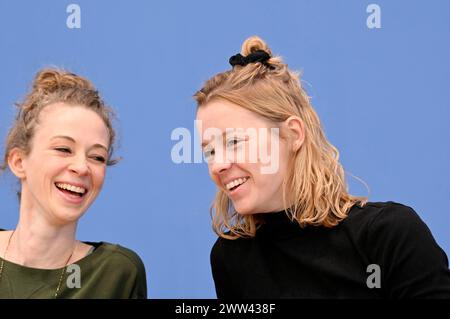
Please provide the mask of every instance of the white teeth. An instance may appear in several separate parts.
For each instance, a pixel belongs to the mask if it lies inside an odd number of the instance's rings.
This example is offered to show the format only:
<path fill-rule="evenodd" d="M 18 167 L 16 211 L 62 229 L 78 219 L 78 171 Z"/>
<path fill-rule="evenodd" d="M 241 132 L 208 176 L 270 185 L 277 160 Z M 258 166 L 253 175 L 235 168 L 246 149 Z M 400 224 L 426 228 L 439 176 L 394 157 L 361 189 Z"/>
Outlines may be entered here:
<path fill-rule="evenodd" d="M 69 184 L 60 183 L 56 183 L 56 186 L 63 189 L 70 190 L 70 191 L 78 193 L 83 194 L 86 192 L 86 189 L 81 187 L 74 186 Z"/>
<path fill-rule="evenodd" d="M 248 177 L 243 177 L 245 178 L 239 178 L 232 181 L 226 184 L 226 187 L 229 191 L 232 188 L 242 184 L 248 180 Z"/>

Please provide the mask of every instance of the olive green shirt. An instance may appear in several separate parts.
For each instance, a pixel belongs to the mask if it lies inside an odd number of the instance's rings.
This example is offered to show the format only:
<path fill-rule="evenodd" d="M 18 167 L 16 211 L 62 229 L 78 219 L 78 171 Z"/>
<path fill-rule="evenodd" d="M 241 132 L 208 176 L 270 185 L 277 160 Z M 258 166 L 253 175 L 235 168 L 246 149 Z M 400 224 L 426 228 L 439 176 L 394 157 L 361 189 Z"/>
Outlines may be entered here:
<path fill-rule="evenodd" d="M 0 280 L 0 298 L 37 298 L 41 299 L 54 298 L 59 284 L 60 287 L 57 298 L 79 298 L 124 299 L 147 299 L 146 275 L 144 266 L 138 255 L 132 251 L 119 245 L 103 242 L 97 243 L 87 242 L 85 243 L 96 247 L 92 252 L 80 260 L 66 268 L 54 269 L 39 269 L 22 266 L 0 258 L 0 267 L 3 262 L 3 269 Z"/>

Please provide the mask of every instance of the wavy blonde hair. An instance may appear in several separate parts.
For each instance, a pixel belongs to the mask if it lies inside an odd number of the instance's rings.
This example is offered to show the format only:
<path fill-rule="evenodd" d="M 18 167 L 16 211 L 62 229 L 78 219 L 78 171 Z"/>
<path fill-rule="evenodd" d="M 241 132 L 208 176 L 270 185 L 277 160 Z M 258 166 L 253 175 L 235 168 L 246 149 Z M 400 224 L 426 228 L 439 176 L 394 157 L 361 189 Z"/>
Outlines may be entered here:
<path fill-rule="evenodd" d="M 292 220 L 296 220 L 302 227 L 307 225 L 333 227 L 346 218 L 351 207 L 356 204 L 363 206 L 367 203 L 367 197 L 360 197 L 349 195 L 343 168 L 339 161 L 339 151 L 326 138 L 318 116 L 311 104 L 310 99 L 301 85 L 299 74 L 291 71 L 279 56 L 274 57 L 270 49 L 262 39 L 255 36 L 246 39 L 242 46 L 241 54 L 245 56 L 261 49 L 270 54 L 270 59 L 264 64 L 259 62 L 247 64 L 246 66 L 235 66 L 230 70 L 216 75 L 207 81 L 201 89 L 194 94 L 197 105 L 197 109 L 216 99 L 222 99 L 238 105 L 278 124 L 293 116 L 297 116 L 303 121 L 305 138 L 301 147 L 289 160 L 288 172 L 283 181 L 283 199 L 286 207 L 288 202 L 293 204 L 285 211 Z M 210 211 L 213 219 L 213 229 L 221 237 L 232 239 L 243 237 L 253 237 L 262 220 L 258 215 L 240 215 L 234 209 L 230 200 L 225 192 L 219 189 Z"/>

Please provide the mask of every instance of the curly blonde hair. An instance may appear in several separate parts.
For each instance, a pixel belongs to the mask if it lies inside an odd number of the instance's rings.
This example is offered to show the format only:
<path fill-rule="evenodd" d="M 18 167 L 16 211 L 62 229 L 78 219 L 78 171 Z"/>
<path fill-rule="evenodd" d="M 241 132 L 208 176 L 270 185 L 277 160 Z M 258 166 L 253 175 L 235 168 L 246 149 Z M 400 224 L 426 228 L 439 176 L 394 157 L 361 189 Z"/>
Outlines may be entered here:
<path fill-rule="evenodd" d="M 318 116 L 311 104 L 310 99 L 301 85 L 299 74 L 291 71 L 279 56 L 274 57 L 270 49 L 261 38 L 254 36 L 245 40 L 240 53 L 245 56 L 259 50 L 267 52 L 271 58 L 266 62 L 250 63 L 244 66 L 236 65 L 230 70 L 216 75 L 207 81 L 201 89 L 194 94 L 198 109 L 216 99 L 222 99 L 238 105 L 276 123 L 280 123 L 292 116 L 297 116 L 303 121 L 305 138 L 301 147 L 289 161 L 288 172 L 283 181 L 283 199 L 285 204 L 292 203 L 286 211 L 290 218 L 297 221 L 302 227 L 307 225 L 333 227 L 346 218 L 351 207 L 356 204 L 363 206 L 367 203 L 368 198 L 349 195 L 343 168 L 339 161 L 339 152 L 326 138 Z M 221 237 L 232 239 L 255 236 L 256 230 L 262 222 L 259 214 L 249 215 L 240 215 L 234 209 L 230 200 L 225 192 L 219 189 L 211 208 L 214 231 Z"/>

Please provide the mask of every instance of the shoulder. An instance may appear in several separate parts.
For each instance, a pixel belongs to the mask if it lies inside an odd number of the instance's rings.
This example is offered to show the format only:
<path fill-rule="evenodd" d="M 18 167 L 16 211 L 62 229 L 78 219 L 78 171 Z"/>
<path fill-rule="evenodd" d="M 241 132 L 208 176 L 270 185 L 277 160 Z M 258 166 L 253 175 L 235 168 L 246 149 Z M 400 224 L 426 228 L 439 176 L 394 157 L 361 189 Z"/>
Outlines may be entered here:
<path fill-rule="evenodd" d="M 369 202 L 363 206 L 357 205 L 353 206 L 350 211 L 347 218 L 343 221 L 343 225 L 357 229 L 362 230 L 372 231 L 377 229 L 382 231 L 391 229 L 398 230 L 413 230 L 413 228 L 420 228 L 426 227 L 424 223 L 413 208 L 400 203 L 390 201 L 388 202 Z"/>
<path fill-rule="evenodd" d="M 212 251 L 221 250 L 231 246 L 239 246 L 244 245 L 249 242 L 253 238 L 245 238 L 241 237 L 234 239 L 230 239 L 224 238 L 219 236 L 215 242 L 212 248 Z M 227 232 L 226 235 L 227 235 L 231 232 Z"/>
<path fill-rule="evenodd" d="M 387 202 L 383 207 L 379 206 L 377 212 L 369 225 L 369 233 L 373 241 L 384 241 L 386 248 L 395 246 L 402 250 L 408 247 L 414 248 L 420 246 L 426 246 L 431 250 L 441 250 L 434 238 L 429 228 L 414 209 L 405 205 L 393 202 Z"/>
<path fill-rule="evenodd" d="M 234 239 L 227 239 L 222 237 L 218 237 L 211 249 L 210 256 L 210 263 L 213 277 L 215 282 L 222 280 L 224 275 L 228 272 L 227 268 L 232 267 L 236 262 L 240 262 L 243 260 L 239 257 L 243 255 L 240 251 L 243 242 L 248 241 L 242 238 Z"/>
<path fill-rule="evenodd" d="M 408 215 L 415 214 L 414 210 L 410 207 L 403 204 L 391 201 L 385 202 L 369 202 L 364 205 L 355 204 L 351 209 L 348 217 L 355 218 L 365 218 L 372 219 L 377 217 L 381 214 L 394 213 L 393 217 L 398 217 L 401 215 Z"/>
<path fill-rule="evenodd" d="M 122 246 L 118 244 L 114 244 L 106 242 L 101 242 L 97 249 L 96 248 L 97 259 L 101 260 L 110 267 L 113 267 L 118 271 L 122 270 L 123 271 L 145 274 L 145 268 L 144 264 L 138 254 L 132 250 L 128 248 Z"/>
<path fill-rule="evenodd" d="M 365 207 L 356 207 L 351 209 L 347 223 L 351 227 L 345 228 L 355 234 L 359 231 L 358 241 L 356 245 L 363 248 L 366 256 L 370 262 L 379 265 L 382 273 L 382 287 L 384 286 L 389 297 L 397 298 L 408 297 L 448 297 L 450 293 L 450 273 L 448 269 L 448 259 L 446 254 L 435 240 L 430 230 L 415 211 L 411 207 L 393 202 L 385 203 L 370 203 Z"/>
<path fill-rule="evenodd" d="M 228 242 L 231 242 L 231 240 L 228 240 L 221 237 L 218 237 L 214 244 L 213 245 L 211 251 L 211 260 L 213 260 L 219 258 Z"/>
<path fill-rule="evenodd" d="M 404 254 L 412 255 L 419 252 L 423 256 L 429 256 L 433 254 L 439 259 L 446 261 L 447 257 L 435 240 L 429 228 L 416 212 L 413 208 L 396 202 L 379 202 L 377 203 L 368 203 L 362 207 L 360 206 L 354 206 L 351 210 L 348 217 L 343 221 L 342 226 L 356 238 L 372 256 L 379 256 L 396 258 Z"/>
<path fill-rule="evenodd" d="M 110 250 L 112 255 L 117 258 L 126 260 L 138 266 L 138 265 L 143 264 L 142 263 L 141 259 L 137 253 L 130 249 L 125 247 L 118 244 L 113 244 L 105 242 L 104 241 L 105 248 L 109 250 Z"/>
<path fill-rule="evenodd" d="M 228 239 L 219 236 L 212 247 L 210 257 L 212 263 L 219 262 L 228 258 L 225 257 L 230 255 L 236 256 L 242 254 L 246 254 L 253 243 L 255 238 L 244 238 L 242 237 L 234 239 Z"/>
<path fill-rule="evenodd" d="M 119 287 L 121 292 L 128 298 L 137 299 L 147 298 L 146 277 L 146 273 L 144 264 L 138 254 L 132 250 L 123 246 L 106 242 L 95 243 L 87 242 L 96 246 L 96 250 L 90 255 L 86 257 L 84 265 L 92 272 L 108 281 L 110 286 Z"/>
<path fill-rule="evenodd" d="M 390 201 L 391 202 L 370 202 L 363 206 L 356 205 L 352 207 L 347 218 L 343 221 L 341 226 L 357 240 L 367 245 L 367 249 L 372 250 L 377 246 L 381 249 L 385 249 L 403 245 L 407 246 L 411 246 L 419 244 L 421 240 L 427 239 L 429 245 L 437 246 L 428 227 L 415 211 L 413 208 L 399 203 Z"/>

